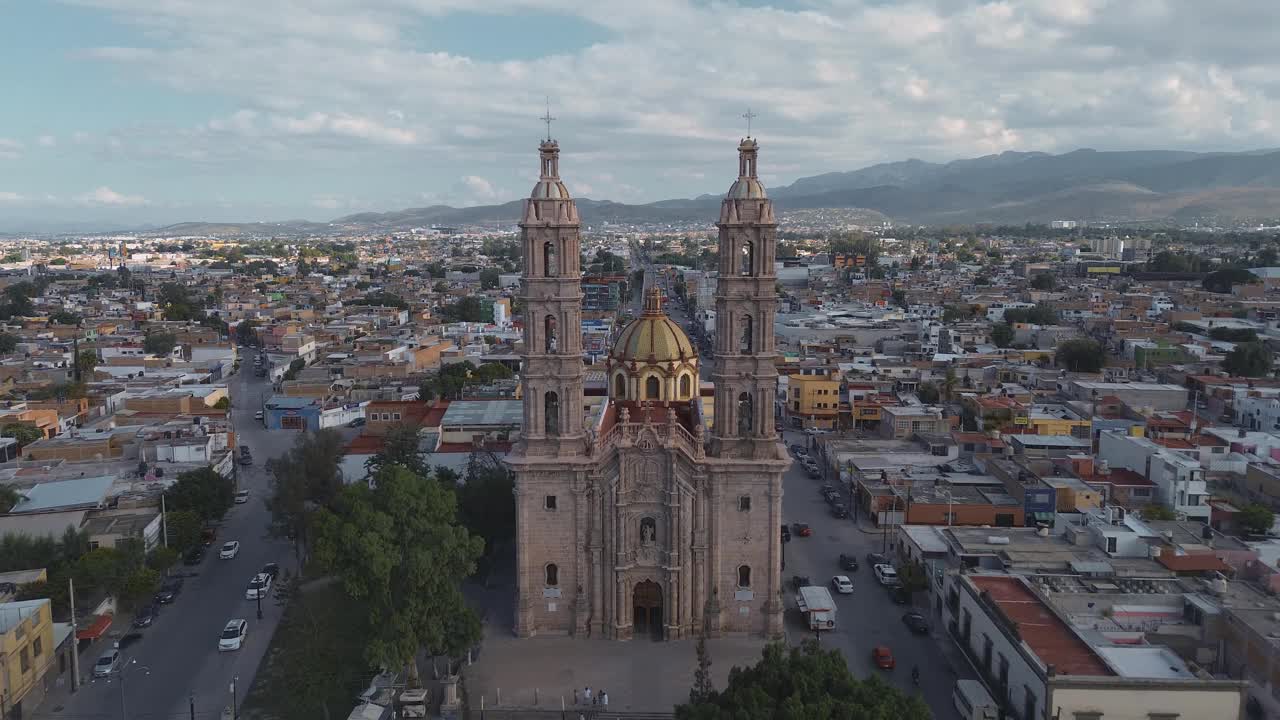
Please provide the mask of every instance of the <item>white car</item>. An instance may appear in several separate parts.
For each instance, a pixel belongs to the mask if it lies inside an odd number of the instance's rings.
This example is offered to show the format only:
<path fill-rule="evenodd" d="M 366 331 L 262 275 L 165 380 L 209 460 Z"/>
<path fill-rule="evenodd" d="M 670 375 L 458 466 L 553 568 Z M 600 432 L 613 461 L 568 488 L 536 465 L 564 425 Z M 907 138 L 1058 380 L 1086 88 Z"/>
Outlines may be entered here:
<path fill-rule="evenodd" d="M 853 593 L 853 585 L 849 577 L 844 575 L 838 575 L 832 577 L 831 583 L 838 594 L 849 594 Z"/>
<path fill-rule="evenodd" d="M 245 593 L 245 599 L 254 600 L 267 596 L 272 583 L 271 576 L 265 573 L 259 573 L 253 577 Z"/>
<path fill-rule="evenodd" d="M 233 651 L 241 649 L 242 645 L 247 634 L 247 621 L 243 619 L 233 619 L 226 624 L 220 636 L 218 646 L 219 651 Z"/>
<path fill-rule="evenodd" d="M 119 651 L 115 649 L 109 649 L 102 654 L 94 664 L 92 672 L 93 677 L 97 678 L 106 677 L 116 670 L 120 662 L 121 657 Z"/>
<path fill-rule="evenodd" d="M 262 411 L 256 411 L 253 417 L 257 420 L 263 420 L 264 418 L 264 412 Z"/>
<path fill-rule="evenodd" d="M 879 564 L 874 566 L 874 573 L 880 583 L 886 586 L 893 586 L 899 584 L 898 576 L 895 569 L 891 565 L 885 564 Z"/>
<path fill-rule="evenodd" d="M 226 560 L 233 559 L 238 553 L 240 549 L 240 543 L 237 541 L 228 541 L 222 546 L 219 553 L 219 558 Z"/>
<path fill-rule="evenodd" d="M 249 500 L 250 494 L 250 490 L 242 490 L 235 493 L 234 500 L 235 504 L 246 504 Z"/>

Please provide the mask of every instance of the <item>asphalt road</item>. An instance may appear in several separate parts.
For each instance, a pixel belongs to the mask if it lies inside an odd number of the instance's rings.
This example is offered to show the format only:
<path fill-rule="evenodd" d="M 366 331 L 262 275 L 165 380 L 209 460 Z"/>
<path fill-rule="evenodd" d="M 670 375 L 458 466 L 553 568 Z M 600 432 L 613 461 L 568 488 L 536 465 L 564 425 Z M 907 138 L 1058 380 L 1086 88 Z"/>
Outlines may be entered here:
<path fill-rule="evenodd" d="M 810 479 L 795 462 L 784 477 L 783 515 L 788 523 L 807 522 L 814 532 L 809 538 L 794 536 L 784 549 L 786 566 L 782 573 L 786 588 L 788 638 L 794 643 L 811 634 L 795 607 L 794 593 L 789 589 L 792 575 L 808 576 L 813 584 L 830 586 L 832 575 L 848 574 L 855 588 L 851 595 L 832 594 L 837 607 L 837 629 L 820 635 L 823 646 L 842 650 L 855 677 L 877 674 L 906 692 L 916 692 L 911 680 L 911 667 L 918 666 L 922 675 L 919 689 L 938 720 L 960 720 L 951 699 L 956 677 L 938 644 L 950 642 L 936 622 L 931 636 L 914 636 L 900 620 L 909 607 L 892 603 L 887 590 L 880 585 L 865 560 L 866 553 L 882 551 L 883 535 L 861 531 L 850 519 L 835 519 L 818 491 L 824 480 Z M 875 669 L 870 657 L 873 646 L 888 645 L 897 663 L 894 671 Z M 861 567 L 855 573 L 840 570 L 838 560 L 840 553 L 855 554 Z M 786 444 L 806 444 L 802 433 L 786 432 Z M 920 608 L 934 622 L 927 608 Z"/>
<path fill-rule="evenodd" d="M 251 467 L 240 466 L 239 487 L 252 491 L 249 503 L 234 506 L 224 519 L 214 545 L 199 567 L 179 566 L 179 571 L 195 571 L 173 604 L 165 606 L 152 626 L 143 630 L 144 639 L 122 651 L 127 664 L 123 675 L 127 716 L 121 713 L 119 678 L 90 680 L 57 711 L 47 701 L 38 717 L 149 720 L 190 718 L 189 697 L 194 699 L 197 719 L 214 719 L 231 701 L 231 684 L 235 679 L 239 703 L 249 688 L 283 610 L 270 598 L 262 599 L 263 619 L 257 620 L 255 602 L 244 598 L 246 586 L 258 569 L 268 562 L 278 562 L 283 570 L 296 571 L 291 544 L 266 537 L 269 515 L 263 503 L 268 484 L 263 466 L 268 458 L 283 453 L 293 441 L 292 432 L 269 432 L 252 416 L 260 406 L 260 394 L 270 386 L 248 371 L 230 379 L 237 443 L 250 446 L 255 462 Z M 245 618 L 250 626 L 243 648 L 238 651 L 218 652 L 218 638 L 225 623 L 232 618 Z M 233 560 L 218 560 L 217 550 L 225 540 L 240 540 L 242 550 Z M 81 657 L 81 677 L 89 678 L 98 651 L 86 651 Z M 124 618 L 119 619 L 113 631 L 123 630 Z M 251 359 L 246 358 L 245 367 L 251 367 Z"/>

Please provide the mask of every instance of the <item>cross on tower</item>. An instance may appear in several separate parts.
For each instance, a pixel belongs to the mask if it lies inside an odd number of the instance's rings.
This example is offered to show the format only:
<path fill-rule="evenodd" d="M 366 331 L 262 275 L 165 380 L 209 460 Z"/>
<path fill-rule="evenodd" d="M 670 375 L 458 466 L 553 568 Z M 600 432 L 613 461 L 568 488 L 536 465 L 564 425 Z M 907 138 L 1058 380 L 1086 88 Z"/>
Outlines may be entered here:
<path fill-rule="evenodd" d="M 747 120 L 747 137 L 751 137 L 751 126 L 752 120 L 759 116 L 752 112 L 750 108 L 748 108 L 747 112 L 740 116 Z"/>
<path fill-rule="evenodd" d="M 551 139 L 551 121 L 558 119 L 550 115 L 549 98 L 547 98 L 546 113 L 539 119 L 543 120 L 546 125 L 547 134 L 546 138 L 549 143 Z"/>

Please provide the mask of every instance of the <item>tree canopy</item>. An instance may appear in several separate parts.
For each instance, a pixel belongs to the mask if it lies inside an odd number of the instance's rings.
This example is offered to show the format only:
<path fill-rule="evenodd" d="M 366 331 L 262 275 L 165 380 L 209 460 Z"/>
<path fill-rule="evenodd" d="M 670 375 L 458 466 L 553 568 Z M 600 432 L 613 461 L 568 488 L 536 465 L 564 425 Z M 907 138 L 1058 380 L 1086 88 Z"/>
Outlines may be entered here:
<path fill-rule="evenodd" d="M 1008 348 L 1013 342 L 1015 335 L 1013 328 L 1006 322 L 1002 322 L 993 326 L 990 335 L 992 343 L 1001 348 Z"/>
<path fill-rule="evenodd" d="M 909 695 L 873 675 L 861 681 L 853 676 L 842 653 L 837 650 L 825 650 L 812 640 L 806 640 L 801 647 L 788 648 L 776 642 L 765 647 L 761 661 L 750 668 L 733 667 L 726 688 L 676 707 L 676 720 L 798 720 L 802 718 L 840 718 L 844 720 L 929 720 L 931 712 L 920 695 Z"/>
<path fill-rule="evenodd" d="M 1004 320 L 1008 324 L 1027 323 L 1037 325 L 1054 325 L 1058 320 L 1058 312 L 1053 306 L 1046 303 L 1040 303 L 1031 308 L 1014 308 L 1006 309 L 1003 314 Z"/>
<path fill-rule="evenodd" d="M 1073 372 L 1094 373 L 1100 372 L 1104 363 L 1104 350 L 1099 342 L 1089 339 L 1073 339 L 1060 344 L 1057 348 L 1055 358 L 1058 365 Z"/>
<path fill-rule="evenodd" d="M 1269 374 L 1272 368 L 1272 354 L 1266 346 L 1259 342 L 1240 343 L 1226 355 L 1223 361 L 1223 367 L 1230 375 L 1245 377 L 1260 377 Z"/>
<path fill-rule="evenodd" d="M 147 334 L 143 342 L 143 348 L 145 352 L 162 357 L 170 354 L 177 345 L 177 338 L 173 333 L 161 332 Z"/>
<path fill-rule="evenodd" d="M 268 461 L 266 468 L 271 477 L 271 491 L 265 503 L 272 516 L 271 534 L 292 538 L 295 544 L 295 553 L 302 558 L 310 548 L 311 519 L 317 508 L 332 503 L 343 483 L 337 464 L 343 454 L 343 441 L 341 435 L 333 429 L 322 429 L 315 432 L 299 435 L 291 449 L 283 455 Z"/>
<path fill-rule="evenodd" d="M 1038 273 L 1032 279 L 1030 284 L 1033 289 L 1044 291 L 1053 291 L 1056 287 L 1056 279 L 1052 273 Z"/>
<path fill-rule="evenodd" d="M 1220 293 L 1230 293 L 1233 285 L 1255 283 L 1259 281 L 1258 277 L 1245 268 L 1231 267 L 1220 269 L 1208 274 L 1202 282 L 1203 287 L 1211 292 Z"/>
<path fill-rule="evenodd" d="M 165 493 L 166 509 L 170 511 L 177 510 L 192 512 L 205 523 L 222 517 L 233 506 L 235 490 L 232 480 L 224 477 L 212 469 L 206 468 L 185 472 L 178 475 L 176 481 Z"/>
<path fill-rule="evenodd" d="M 404 467 L 417 475 L 426 476 L 429 470 L 419 446 L 420 436 L 420 426 L 404 422 L 391 425 L 384 436 L 382 449 L 366 461 L 366 467 L 371 475 L 377 475 L 381 469 L 388 466 L 397 465 Z"/>
<path fill-rule="evenodd" d="M 365 660 L 372 665 L 393 668 L 409 665 L 411 678 L 417 677 L 415 658 L 420 649 L 456 658 L 480 638 L 480 621 L 462 594 L 461 587 L 483 551 L 483 541 L 457 524 L 454 493 L 399 466 L 383 467 L 370 485 L 361 483 L 342 487 L 332 505 L 317 512 L 315 558 L 320 567 L 339 576 L 346 592 L 364 608 L 366 631 Z"/>
<path fill-rule="evenodd" d="M 1268 533 L 1274 524 L 1274 512 L 1266 506 L 1256 503 L 1252 503 L 1242 508 L 1237 516 L 1239 524 L 1247 532 L 1254 535 L 1263 535 Z"/>

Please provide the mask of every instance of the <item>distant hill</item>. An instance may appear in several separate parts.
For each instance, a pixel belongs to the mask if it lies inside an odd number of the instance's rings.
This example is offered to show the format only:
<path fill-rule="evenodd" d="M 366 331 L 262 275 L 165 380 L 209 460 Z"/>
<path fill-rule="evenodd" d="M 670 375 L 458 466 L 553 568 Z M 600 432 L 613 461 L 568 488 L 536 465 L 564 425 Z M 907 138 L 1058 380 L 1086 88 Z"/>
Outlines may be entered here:
<path fill-rule="evenodd" d="M 1237 153 L 1201 153 L 1178 151 L 1100 151 L 1083 149 L 1057 155 L 1035 152 L 1010 152 L 944 163 L 932 163 L 914 159 L 801 178 L 788 185 L 768 189 L 780 211 L 828 208 L 862 208 L 871 222 L 882 217 L 901 223 L 944 224 L 1047 222 L 1060 219 L 1093 222 L 1164 224 L 1203 221 L 1232 222 L 1280 218 L 1280 151 L 1271 149 Z M 257 234 L 270 233 L 329 234 L 353 230 L 386 231 L 438 225 L 472 225 L 513 226 L 520 217 L 520 200 L 494 205 L 459 208 L 441 205 L 381 213 L 357 213 L 325 223 L 183 223 L 158 230 L 170 234 Z M 580 213 L 587 224 L 714 223 L 721 194 L 706 194 L 690 199 L 673 199 L 638 205 L 579 198 Z"/>

